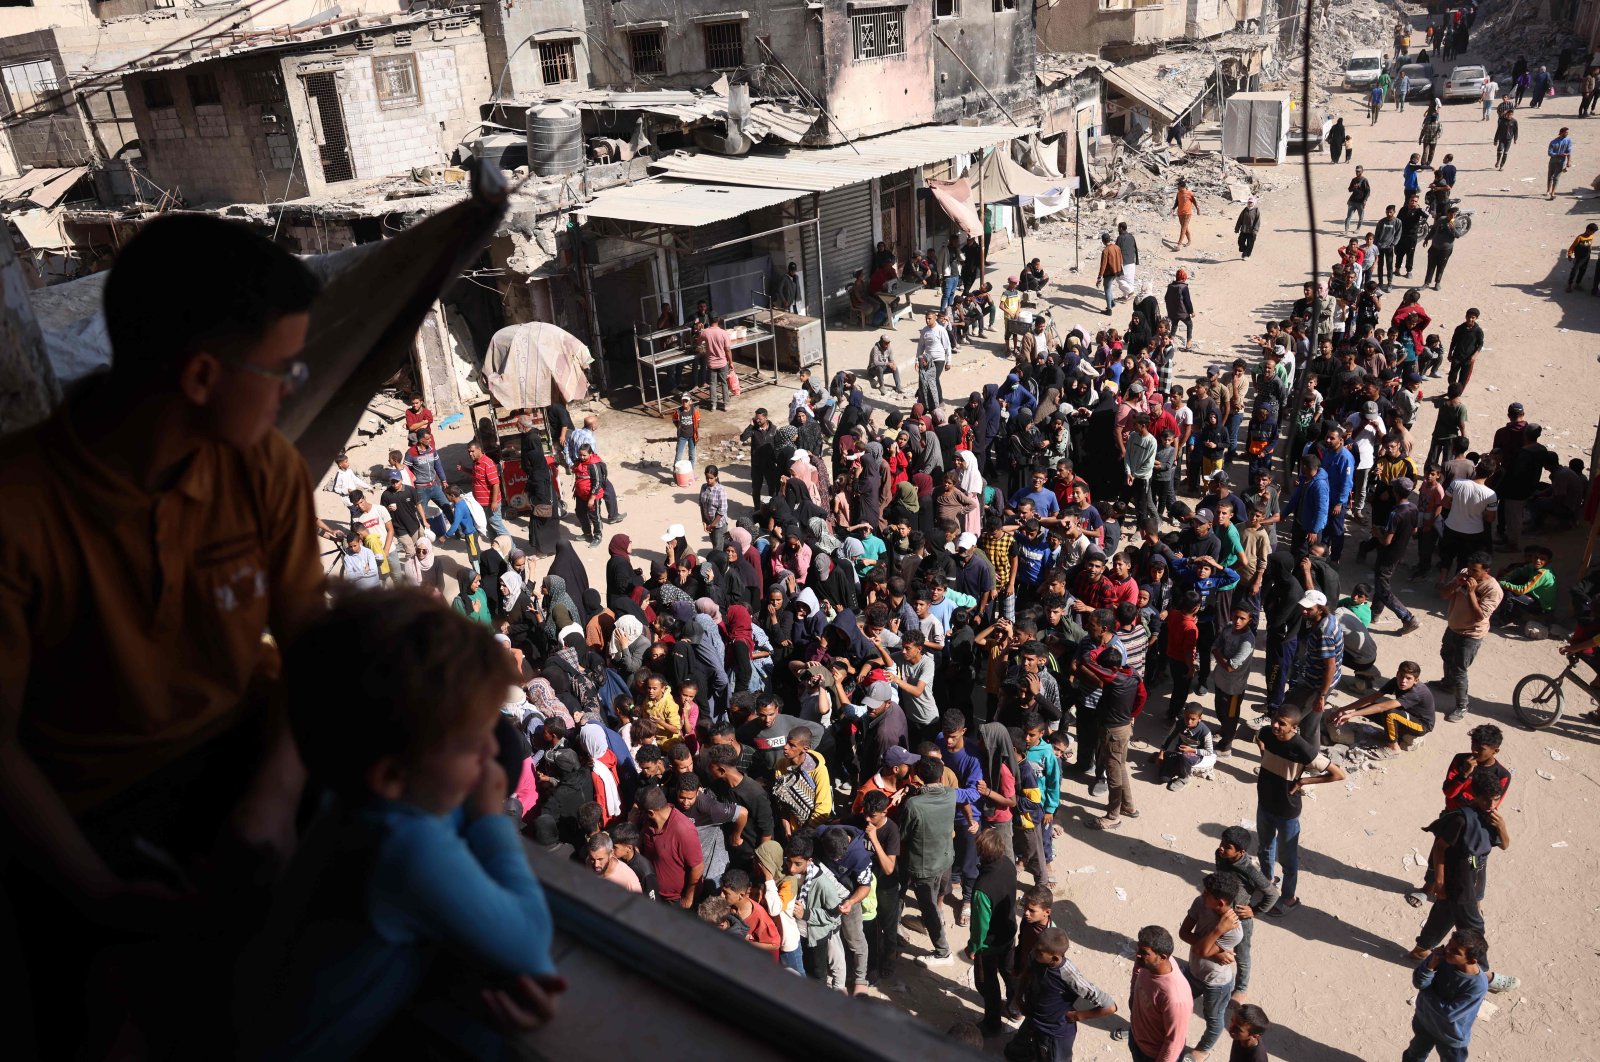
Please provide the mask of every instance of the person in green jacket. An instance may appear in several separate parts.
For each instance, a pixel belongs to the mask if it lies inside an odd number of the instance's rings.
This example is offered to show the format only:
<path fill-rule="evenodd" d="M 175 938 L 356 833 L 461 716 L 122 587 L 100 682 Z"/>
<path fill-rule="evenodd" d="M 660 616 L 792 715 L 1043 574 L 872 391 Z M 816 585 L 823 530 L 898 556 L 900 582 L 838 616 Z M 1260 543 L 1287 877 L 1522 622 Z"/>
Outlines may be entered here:
<path fill-rule="evenodd" d="M 1045 867 L 1045 885 L 1056 885 L 1052 867 L 1054 854 L 1053 845 L 1053 817 L 1059 807 L 1061 778 L 1060 760 L 1051 744 L 1046 739 L 1046 722 L 1041 714 L 1032 711 L 1023 720 L 1026 758 L 1037 767 L 1040 779 L 1042 819 L 1040 829 Z"/>
<path fill-rule="evenodd" d="M 802 920 L 802 946 L 809 976 L 840 992 L 847 992 L 847 971 L 844 946 L 839 933 L 842 917 L 838 909 L 848 895 L 830 869 L 814 860 L 814 836 L 808 833 L 799 833 L 789 840 L 786 849 L 787 871 L 800 879 L 796 916 Z"/>
<path fill-rule="evenodd" d="M 990 828 L 981 833 L 976 840 L 980 869 L 972 904 L 968 956 L 974 964 L 975 980 L 984 1004 L 984 1017 L 980 1027 L 988 1035 L 1002 1030 L 1003 1000 L 1001 970 L 1010 968 L 1017 929 L 1017 870 L 1003 832 Z"/>
<path fill-rule="evenodd" d="M 902 803 L 902 861 L 906 887 L 915 900 L 934 952 L 923 960 L 925 964 L 947 964 L 954 960 L 947 941 L 941 907 L 942 896 L 954 861 L 953 833 L 956 813 L 956 791 L 940 782 L 946 769 L 941 760 L 925 754 L 913 770 L 917 783 Z"/>
<path fill-rule="evenodd" d="M 481 585 L 481 578 L 477 572 L 464 567 L 458 574 L 459 595 L 451 602 L 455 610 L 478 622 L 492 626 L 494 621 L 486 595 Z"/>

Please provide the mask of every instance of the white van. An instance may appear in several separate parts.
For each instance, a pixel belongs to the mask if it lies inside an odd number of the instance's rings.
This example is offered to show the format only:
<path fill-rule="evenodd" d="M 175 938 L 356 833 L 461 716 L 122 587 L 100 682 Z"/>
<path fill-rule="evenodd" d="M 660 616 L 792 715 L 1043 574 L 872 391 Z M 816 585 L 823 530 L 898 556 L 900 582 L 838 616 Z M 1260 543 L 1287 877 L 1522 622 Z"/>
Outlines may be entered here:
<path fill-rule="evenodd" d="M 1384 69 L 1385 63 L 1384 53 L 1378 49 L 1361 49 L 1353 52 L 1346 65 L 1343 80 L 1344 88 L 1354 90 L 1368 90 L 1374 84 Z"/>

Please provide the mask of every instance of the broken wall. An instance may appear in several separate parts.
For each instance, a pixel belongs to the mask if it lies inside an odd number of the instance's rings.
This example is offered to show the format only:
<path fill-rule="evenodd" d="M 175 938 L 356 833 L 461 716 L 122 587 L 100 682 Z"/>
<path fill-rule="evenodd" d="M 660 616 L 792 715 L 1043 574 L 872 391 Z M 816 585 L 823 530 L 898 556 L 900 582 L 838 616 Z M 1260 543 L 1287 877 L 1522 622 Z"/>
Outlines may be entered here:
<path fill-rule="evenodd" d="M 1010 113 L 1033 110 L 1036 42 L 1032 4 L 1024 0 L 995 0 L 968 4 L 957 17 L 937 19 L 932 29 L 948 46 L 932 41 L 936 102 L 935 119 L 944 123 L 971 117 L 988 122 L 1005 121 L 989 95 L 990 91 Z"/>
<path fill-rule="evenodd" d="M 537 3 L 486 3 L 481 8 L 488 63 L 495 79 L 494 91 L 504 98 L 529 97 L 589 86 L 592 43 L 584 32 L 586 16 L 582 0 L 541 0 Z M 574 81 L 547 80 L 542 70 L 540 42 L 558 43 L 564 41 L 572 43 Z M 553 64 L 552 73 L 560 70 Z"/>

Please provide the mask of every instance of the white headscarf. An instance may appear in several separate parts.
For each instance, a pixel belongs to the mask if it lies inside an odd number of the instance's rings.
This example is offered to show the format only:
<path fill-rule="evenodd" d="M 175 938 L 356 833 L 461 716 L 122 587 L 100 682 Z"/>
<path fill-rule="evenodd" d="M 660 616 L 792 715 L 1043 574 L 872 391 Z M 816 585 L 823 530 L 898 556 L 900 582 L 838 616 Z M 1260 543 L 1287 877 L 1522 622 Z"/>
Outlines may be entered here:
<path fill-rule="evenodd" d="M 969 450 L 957 450 L 955 456 L 959 471 L 958 485 L 961 490 L 971 495 L 977 503 L 976 507 L 965 514 L 963 530 L 978 536 L 982 531 L 982 517 L 985 483 L 979 471 L 975 457 Z"/>
<path fill-rule="evenodd" d="M 612 652 L 617 655 L 621 655 L 637 640 L 644 634 L 644 627 L 637 617 L 625 613 L 617 617 L 612 636 Z"/>
<path fill-rule="evenodd" d="M 609 749 L 605 732 L 599 724 L 590 722 L 579 728 L 579 737 L 585 750 L 593 761 L 592 775 L 600 781 L 603 792 L 597 791 L 596 798 L 608 818 L 621 814 L 620 797 L 616 781 L 609 766 L 600 761 Z"/>

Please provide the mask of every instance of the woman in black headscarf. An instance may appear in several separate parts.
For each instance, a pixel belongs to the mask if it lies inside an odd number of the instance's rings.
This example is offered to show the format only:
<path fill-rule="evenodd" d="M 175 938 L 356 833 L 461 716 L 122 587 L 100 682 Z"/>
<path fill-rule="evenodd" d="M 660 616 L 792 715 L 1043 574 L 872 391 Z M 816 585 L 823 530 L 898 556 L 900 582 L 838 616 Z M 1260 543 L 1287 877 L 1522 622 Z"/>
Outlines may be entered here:
<path fill-rule="evenodd" d="M 570 542 L 564 540 L 554 550 L 555 555 L 546 574 L 560 577 L 564 582 L 567 592 L 575 602 L 581 602 L 590 588 L 587 573 Z M 580 625 L 586 622 L 587 616 L 582 613 L 576 620 Z"/>
<path fill-rule="evenodd" d="M 529 551 L 536 555 L 547 556 L 555 553 L 559 536 L 559 523 L 555 514 L 556 495 L 553 474 L 546 458 L 540 430 L 534 429 L 523 433 L 521 445 L 521 461 L 526 478 L 526 491 L 532 510 L 529 523 Z"/>

